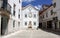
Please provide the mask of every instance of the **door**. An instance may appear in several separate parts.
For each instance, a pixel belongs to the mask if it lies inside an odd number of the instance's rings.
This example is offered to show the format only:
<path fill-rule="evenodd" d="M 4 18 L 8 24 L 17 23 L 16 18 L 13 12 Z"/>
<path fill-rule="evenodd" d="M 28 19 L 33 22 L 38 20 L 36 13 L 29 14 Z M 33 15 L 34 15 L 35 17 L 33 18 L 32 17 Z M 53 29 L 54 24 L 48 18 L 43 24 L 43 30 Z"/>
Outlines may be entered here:
<path fill-rule="evenodd" d="M 57 29 L 57 22 L 55 22 L 55 29 Z"/>
<path fill-rule="evenodd" d="M 1 20 L 1 35 L 4 35 L 6 31 L 8 23 L 8 18 L 4 17 L 2 17 Z"/>
<path fill-rule="evenodd" d="M 28 28 L 32 28 L 32 23 L 33 22 L 29 21 Z"/>
<path fill-rule="evenodd" d="M 48 21 L 47 24 L 48 25 L 47 28 L 52 29 L 52 21 Z"/>

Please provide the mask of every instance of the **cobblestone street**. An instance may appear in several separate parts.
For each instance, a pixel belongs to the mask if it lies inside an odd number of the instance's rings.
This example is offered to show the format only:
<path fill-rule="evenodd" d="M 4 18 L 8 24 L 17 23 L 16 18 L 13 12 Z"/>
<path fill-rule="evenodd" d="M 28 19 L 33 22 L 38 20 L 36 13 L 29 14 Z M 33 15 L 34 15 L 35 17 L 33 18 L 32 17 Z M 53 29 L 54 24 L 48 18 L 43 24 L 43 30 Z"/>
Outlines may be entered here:
<path fill-rule="evenodd" d="M 60 38 L 60 35 L 57 35 L 52 33 L 46 32 L 40 29 L 38 30 L 25 30 L 21 32 L 16 34 L 9 37 L 6 38 Z M 5 37 L 4 36 L 4 38 L 5 38 Z"/>

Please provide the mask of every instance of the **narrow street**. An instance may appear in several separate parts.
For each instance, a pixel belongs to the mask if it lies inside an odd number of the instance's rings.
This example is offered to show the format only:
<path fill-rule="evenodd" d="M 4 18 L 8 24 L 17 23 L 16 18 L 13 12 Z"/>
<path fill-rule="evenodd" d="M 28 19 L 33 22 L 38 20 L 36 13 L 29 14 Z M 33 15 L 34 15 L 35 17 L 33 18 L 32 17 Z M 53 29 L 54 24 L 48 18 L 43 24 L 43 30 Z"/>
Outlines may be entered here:
<path fill-rule="evenodd" d="M 34 30 L 28 29 L 30 30 L 26 30 L 16 34 L 6 38 L 60 38 L 60 35 L 57 35 L 52 33 L 46 32 L 40 29 L 38 30 Z"/>

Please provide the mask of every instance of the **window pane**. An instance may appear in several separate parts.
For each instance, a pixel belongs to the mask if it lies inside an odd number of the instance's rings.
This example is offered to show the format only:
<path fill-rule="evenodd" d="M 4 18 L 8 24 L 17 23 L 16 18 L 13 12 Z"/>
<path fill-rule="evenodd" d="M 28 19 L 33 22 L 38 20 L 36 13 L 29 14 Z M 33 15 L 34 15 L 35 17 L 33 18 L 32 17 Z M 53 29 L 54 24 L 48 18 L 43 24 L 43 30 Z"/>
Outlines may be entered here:
<path fill-rule="evenodd" d="M 36 18 L 36 14 L 34 14 L 34 18 Z"/>
<path fill-rule="evenodd" d="M 18 14 L 18 18 L 20 18 L 20 14 Z"/>
<path fill-rule="evenodd" d="M 25 25 L 27 25 L 27 22 L 25 22 Z"/>
<path fill-rule="evenodd" d="M 15 17 L 15 9 L 16 5 L 14 3 L 13 10 L 13 14 Z"/>
<path fill-rule="evenodd" d="M 18 26 L 20 26 L 20 22 L 18 22 Z"/>
<path fill-rule="evenodd" d="M 46 13 L 46 17 L 48 17 L 48 13 Z"/>
<path fill-rule="evenodd" d="M 36 25 L 36 22 L 34 22 L 34 25 Z"/>
<path fill-rule="evenodd" d="M 27 18 L 27 14 L 25 14 L 26 19 Z"/>

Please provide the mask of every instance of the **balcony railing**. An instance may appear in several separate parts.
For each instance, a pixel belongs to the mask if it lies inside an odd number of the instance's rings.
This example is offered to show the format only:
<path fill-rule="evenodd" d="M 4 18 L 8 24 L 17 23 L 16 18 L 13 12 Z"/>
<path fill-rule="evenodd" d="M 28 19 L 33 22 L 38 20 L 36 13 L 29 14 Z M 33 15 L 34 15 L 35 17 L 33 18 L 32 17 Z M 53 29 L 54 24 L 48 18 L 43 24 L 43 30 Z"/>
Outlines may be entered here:
<path fill-rule="evenodd" d="M 4 1 L 0 1 L 0 9 L 6 10 L 7 12 L 11 13 L 11 7 L 9 3 L 7 3 L 4 7 L 3 2 Z"/>

